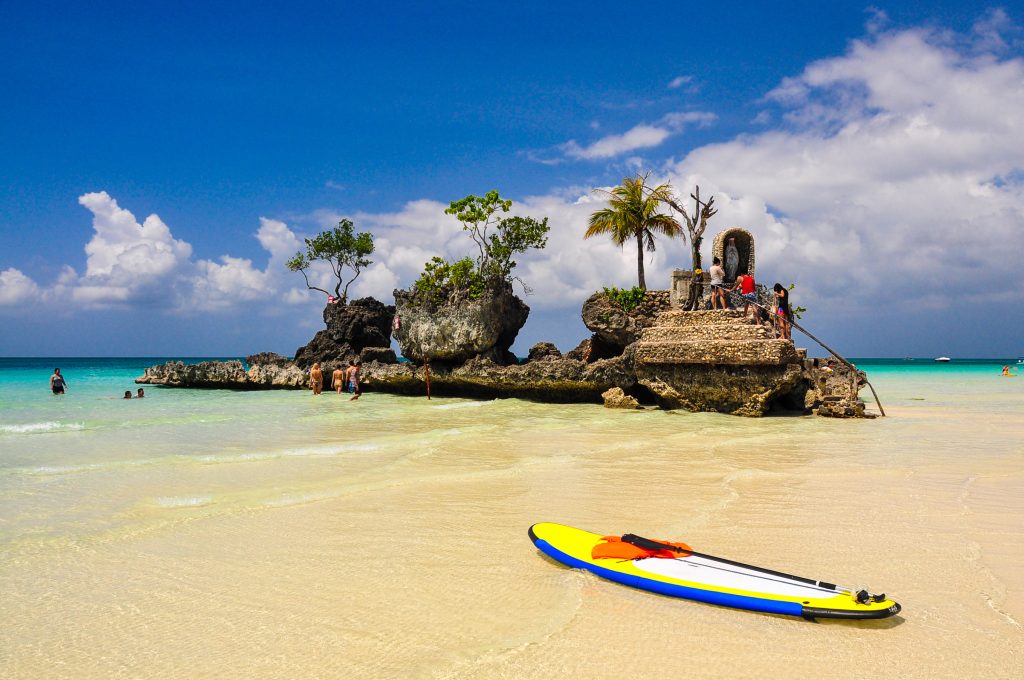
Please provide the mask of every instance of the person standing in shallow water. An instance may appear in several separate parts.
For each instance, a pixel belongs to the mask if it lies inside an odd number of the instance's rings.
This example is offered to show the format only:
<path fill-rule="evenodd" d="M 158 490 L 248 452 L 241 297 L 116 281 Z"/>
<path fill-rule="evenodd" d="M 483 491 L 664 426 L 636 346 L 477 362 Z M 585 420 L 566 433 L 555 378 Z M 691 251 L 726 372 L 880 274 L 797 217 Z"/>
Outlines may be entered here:
<path fill-rule="evenodd" d="M 344 368 L 338 367 L 332 373 L 332 382 L 331 387 L 340 395 L 344 390 L 346 385 L 345 372 Z"/>
<path fill-rule="evenodd" d="M 322 393 L 323 375 L 319 362 L 313 364 L 310 370 L 310 387 L 312 390 L 314 395 L 318 395 Z"/>
<path fill-rule="evenodd" d="M 140 398 L 138 399 L 144 398 L 145 394 L 144 393 L 144 389 L 140 387 L 137 390 L 136 398 Z"/>
<path fill-rule="evenodd" d="M 63 376 L 62 376 L 59 368 L 55 368 L 53 374 L 50 378 L 50 385 L 53 395 L 62 395 L 65 393 L 67 384 Z"/>
<path fill-rule="evenodd" d="M 361 361 L 351 361 L 346 375 L 350 390 L 353 394 L 350 400 L 355 400 L 359 399 L 361 392 L 359 382 L 359 376 L 361 365 Z"/>

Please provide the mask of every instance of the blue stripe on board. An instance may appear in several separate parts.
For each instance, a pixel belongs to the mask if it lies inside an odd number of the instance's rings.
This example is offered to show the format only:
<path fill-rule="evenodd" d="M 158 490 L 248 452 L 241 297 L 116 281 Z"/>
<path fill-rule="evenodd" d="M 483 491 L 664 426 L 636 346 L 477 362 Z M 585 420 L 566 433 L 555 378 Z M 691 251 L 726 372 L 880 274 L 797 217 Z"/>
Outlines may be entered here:
<path fill-rule="evenodd" d="M 686 587 L 627 574 L 591 564 L 573 557 L 555 548 L 543 539 L 537 539 L 536 546 L 543 552 L 554 559 L 571 567 L 585 569 L 603 578 L 636 588 L 665 595 L 747 610 L 786 615 L 802 616 L 803 606 L 797 603 L 742 596 L 710 590 Z"/>

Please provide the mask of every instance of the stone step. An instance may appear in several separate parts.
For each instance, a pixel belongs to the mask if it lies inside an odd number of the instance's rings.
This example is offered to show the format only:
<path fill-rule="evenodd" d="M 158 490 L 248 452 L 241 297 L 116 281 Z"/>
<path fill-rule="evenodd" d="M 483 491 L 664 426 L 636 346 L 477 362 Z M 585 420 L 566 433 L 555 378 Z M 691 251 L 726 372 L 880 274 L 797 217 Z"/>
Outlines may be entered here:
<path fill-rule="evenodd" d="M 695 326 L 718 325 L 734 325 L 743 323 L 745 318 L 741 310 L 711 310 L 683 311 L 673 310 L 659 314 L 654 325 L 661 326 Z"/>
<path fill-rule="evenodd" d="M 771 338 L 769 331 L 765 326 L 746 323 L 724 325 L 714 324 L 699 326 L 655 326 L 644 329 L 640 339 L 643 342 L 718 340 L 763 340 Z"/>
<path fill-rule="evenodd" d="M 789 340 L 773 339 L 775 340 L 716 340 L 694 341 L 641 341 L 636 344 L 635 361 L 639 364 L 703 364 L 726 365 L 778 365 L 798 363 L 799 359 L 794 343 Z"/>

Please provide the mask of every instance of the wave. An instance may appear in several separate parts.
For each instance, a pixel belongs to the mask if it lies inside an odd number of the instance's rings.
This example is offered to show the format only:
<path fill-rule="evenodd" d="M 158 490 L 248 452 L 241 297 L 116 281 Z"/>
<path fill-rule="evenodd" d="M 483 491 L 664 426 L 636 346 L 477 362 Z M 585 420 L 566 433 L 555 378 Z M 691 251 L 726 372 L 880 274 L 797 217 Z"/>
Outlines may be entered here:
<path fill-rule="evenodd" d="M 476 408 L 488 405 L 494 403 L 493 399 L 486 401 L 462 401 L 449 404 L 433 405 L 432 408 L 438 410 L 446 410 L 470 408 Z"/>
<path fill-rule="evenodd" d="M 304 447 L 288 449 L 248 452 L 208 454 L 196 457 L 195 461 L 212 464 L 244 462 L 270 460 L 286 457 L 329 457 L 354 452 L 366 452 L 378 450 L 383 447 L 377 444 L 364 444 L 342 445 L 333 444 L 315 447 Z"/>
<path fill-rule="evenodd" d="M 85 423 L 62 423 L 55 421 L 48 421 L 45 422 L 4 425 L 0 425 L 0 432 L 14 434 L 33 434 L 63 431 L 75 431 L 85 429 Z"/>
<path fill-rule="evenodd" d="M 214 502 L 211 496 L 188 496 L 184 497 L 160 497 L 155 499 L 155 504 L 162 508 L 167 508 L 171 509 L 176 508 L 199 507 L 211 504 Z"/>

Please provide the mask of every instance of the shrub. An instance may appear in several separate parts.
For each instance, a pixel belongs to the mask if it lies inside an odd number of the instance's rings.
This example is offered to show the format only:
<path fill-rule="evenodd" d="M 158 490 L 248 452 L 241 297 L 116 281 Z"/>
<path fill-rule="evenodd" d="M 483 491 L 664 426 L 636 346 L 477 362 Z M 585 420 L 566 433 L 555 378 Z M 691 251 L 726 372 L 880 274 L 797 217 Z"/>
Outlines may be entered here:
<path fill-rule="evenodd" d="M 618 304 L 625 312 L 629 312 L 644 302 L 646 291 L 639 287 L 634 287 L 628 290 L 615 287 L 605 287 L 603 290 L 610 300 Z"/>

